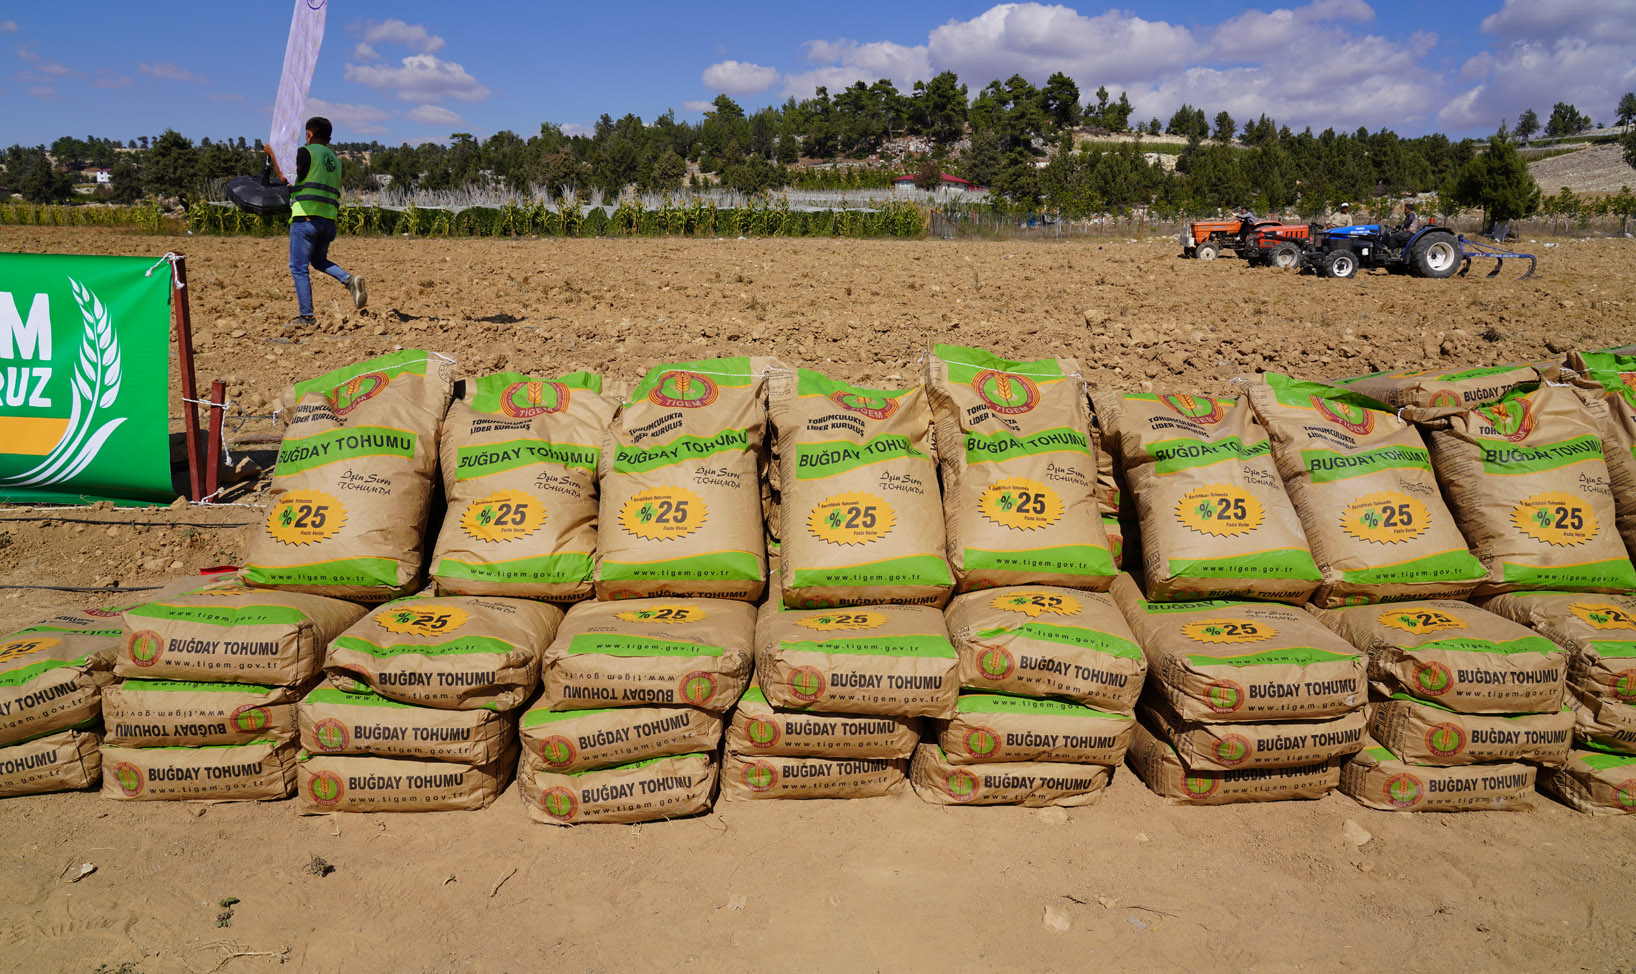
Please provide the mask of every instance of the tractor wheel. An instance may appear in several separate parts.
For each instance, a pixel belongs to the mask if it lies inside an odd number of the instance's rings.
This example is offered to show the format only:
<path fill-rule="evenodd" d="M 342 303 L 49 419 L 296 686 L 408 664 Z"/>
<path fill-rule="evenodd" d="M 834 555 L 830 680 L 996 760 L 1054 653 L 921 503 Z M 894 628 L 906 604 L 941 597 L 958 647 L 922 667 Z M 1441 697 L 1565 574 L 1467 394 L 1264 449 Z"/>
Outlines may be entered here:
<path fill-rule="evenodd" d="M 1416 275 L 1433 278 L 1447 278 L 1457 272 L 1461 262 L 1461 252 L 1454 239 L 1448 233 L 1426 234 L 1414 245 L 1410 258 L 1411 267 Z"/>
<path fill-rule="evenodd" d="M 1198 243 L 1195 249 L 1194 255 L 1196 259 L 1207 261 L 1213 260 L 1218 256 L 1219 248 L 1217 244 L 1210 241 Z"/>
<path fill-rule="evenodd" d="M 1294 243 L 1284 242 L 1274 246 L 1268 254 L 1269 264 L 1279 269 L 1288 269 L 1299 268 L 1301 261 L 1301 255 L 1300 250 Z"/>
<path fill-rule="evenodd" d="M 1324 276 L 1335 279 L 1349 279 L 1354 277 L 1358 269 L 1357 257 L 1351 252 L 1344 250 L 1330 251 L 1323 257 L 1321 266 Z"/>

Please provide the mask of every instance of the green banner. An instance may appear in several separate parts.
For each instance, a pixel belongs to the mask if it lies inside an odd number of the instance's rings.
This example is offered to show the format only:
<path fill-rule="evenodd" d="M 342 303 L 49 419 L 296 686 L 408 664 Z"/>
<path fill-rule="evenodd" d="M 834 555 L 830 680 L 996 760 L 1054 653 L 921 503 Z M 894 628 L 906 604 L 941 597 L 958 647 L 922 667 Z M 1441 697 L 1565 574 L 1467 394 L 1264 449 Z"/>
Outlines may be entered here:
<path fill-rule="evenodd" d="M 124 504 L 169 503 L 176 495 L 171 485 L 168 432 L 169 340 L 172 287 L 169 266 L 149 258 L 16 254 L 0 254 L 0 502 L 88 503 L 106 499 Z"/>

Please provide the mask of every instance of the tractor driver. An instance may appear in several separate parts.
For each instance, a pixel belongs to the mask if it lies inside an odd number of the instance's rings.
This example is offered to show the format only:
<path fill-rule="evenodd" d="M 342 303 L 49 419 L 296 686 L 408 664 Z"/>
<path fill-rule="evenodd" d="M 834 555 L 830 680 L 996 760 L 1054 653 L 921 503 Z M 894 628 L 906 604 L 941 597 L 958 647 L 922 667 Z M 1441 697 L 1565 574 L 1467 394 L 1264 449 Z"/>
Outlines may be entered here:
<path fill-rule="evenodd" d="M 1392 246 L 1401 248 L 1405 246 L 1413 237 L 1418 227 L 1416 204 L 1412 202 L 1406 202 L 1404 206 L 1404 213 L 1402 221 L 1388 236 L 1388 240 Z"/>
<path fill-rule="evenodd" d="M 1339 205 L 1338 210 L 1332 214 L 1330 221 L 1330 227 L 1343 227 L 1352 225 L 1352 216 L 1351 216 L 1348 202 L 1344 202 Z"/>

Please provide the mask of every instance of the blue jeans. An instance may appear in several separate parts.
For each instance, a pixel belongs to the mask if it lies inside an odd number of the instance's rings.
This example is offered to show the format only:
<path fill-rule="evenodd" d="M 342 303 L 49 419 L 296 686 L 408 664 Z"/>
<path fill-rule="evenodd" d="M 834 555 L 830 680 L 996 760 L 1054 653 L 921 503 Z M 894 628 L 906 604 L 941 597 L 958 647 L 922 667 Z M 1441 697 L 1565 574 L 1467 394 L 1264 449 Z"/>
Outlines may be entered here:
<path fill-rule="evenodd" d="M 345 284 L 350 283 L 351 275 L 327 258 L 327 248 L 337 235 L 334 221 L 320 217 L 299 217 L 292 219 L 290 230 L 290 268 L 297 295 L 300 315 L 310 317 L 313 313 L 309 270 L 309 265 Z"/>

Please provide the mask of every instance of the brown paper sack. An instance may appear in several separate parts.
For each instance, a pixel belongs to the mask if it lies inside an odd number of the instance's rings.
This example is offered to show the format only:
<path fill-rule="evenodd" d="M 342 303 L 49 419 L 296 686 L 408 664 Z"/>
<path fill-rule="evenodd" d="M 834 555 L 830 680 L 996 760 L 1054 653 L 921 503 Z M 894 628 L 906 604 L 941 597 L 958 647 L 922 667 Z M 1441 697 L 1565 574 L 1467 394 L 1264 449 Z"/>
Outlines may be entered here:
<path fill-rule="evenodd" d="M 1626 815 L 1636 811 L 1636 756 L 1593 750 L 1574 750 L 1563 767 L 1541 769 L 1538 778 L 1539 790 L 1558 798 L 1575 809 L 1593 815 Z"/>
<path fill-rule="evenodd" d="M 771 601 L 761 609 L 756 628 L 756 679 L 768 702 L 777 707 L 807 708 L 832 713 L 951 717 L 958 690 L 958 656 L 950 642 L 942 612 L 929 606 L 878 605 L 846 609 L 782 611 Z"/>
<path fill-rule="evenodd" d="M 731 752 L 748 756 L 812 756 L 816 757 L 906 759 L 911 756 L 919 739 L 920 723 L 917 718 L 882 715 L 854 715 L 818 713 L 805 708 L 774 708 L 759 687 L 753 685 L 743 694 L 728 723 L 725 746 Z"/>
<path fill-rule="evenodd" d="M 1344 758 L 1338 757 L 1325 762 L 1289 767 L 1218 771 L 1186 768 L 1174 748 L 1160 740 L 1140 723 L 1135 730 L 1128 756 L 1130 766 L 1152 791 L 1171 805 L 1211 805 L 1251 802 L 1318 799 L 1339 785 Z"/>
<path fill-rule="evenodd" d="M 714 751 L 721 741 L 724 721 L 722 715 L 691 707 L 635 707 L 553 712 L 541 704 L 530 709 L 521 717 L 520 730 L 524 771 L 537 770 L 565 774 L 639 762 L 648 759 Z"/>
<path fill-rule="evenodd" d="M 1340 790 L 1365 807 L 1391 811 L 1530 811 L 1537 769 L 1530 765 L 1518 763 L 1482 764 L 1454 767 L 1434 767 L 1404 762 L 1385 747 L 1369 746 L 1352 758 L 1343 769 Z"/>
<path fill-rule="evenodd" d="M 1039 762 L 1116 765 L 1122 762 L 1136 721 L 1130 715 L 1104 712 L 1073 702 L 988 693 L 962 693 L 957 702 L 955 718 L 938 722 L 937 739 L 944 760 L 952 764 Z"/>
<path fill-rule="evenodd" d="M 453 358 L 432 351 L 402 350 L 297 383 L 286 393 L 288 425 L 281 443 L 264 524 L 253 533 L 243 575 L 250 584 L 378 603 L 406 595 L 418 586 L 423 556 L 422 542 L 431 506 L 440 427 L 450 399 Z"/>
<path fill-rule="evenodd" d="M 490 765 L 475 766 L 444 761 L 366 756 L 318 755 L 303 752 L 298 765 L 298 811 L 305 816 L 336 812 L 408 812 L 480 810 L 493 802 L 508 784 L 515 764 L 515 749 L 510 749 Z"/>
<path fill-rule="evenodd" d="M 1111 592 L 1126 615 L 1149 662 L 1148 684 L 1184 719 L 1220 722 L 1259 722 L 1332 717 L 1362 707 L 1366 701 L 1366 657 L 1303 611 L 1279 604 L 1242 602 L 1160 603 L 1144 601 L 1130 575 L 1121 575 Z"/>
<path fill-rule="evenodd" d="M 124 800 L 278 800 L 289 796 L 295 783 L 295 767 L 298 748 L 295 742 L 256 741 L 242 744 L 189 747 L 129 747 L 102 745 L 102 797 Z"/>
<path fill-rule="evenodd" d="M 1572 741 L 1574 715 L 1572 707 L 1564 707 L 1554 713 L 1499 715 L 1464 714 L 1401 694 L 1370 705 L 1370 735 L 1404 762 L 1419 765 L 1446 766 L 1527 761 L 1543 765 L 1560 765 L 1566 760 Z"/>
<path fill-rule="evenodd" d="M 1029 696 L 1055 696 L 1111 711 L 1128 712 L 1137 704 L 1148 665 L 1126 620 L 1109 595 L 1069 589 L 1021 586 L 968 593 L 953 598 L 945 614 L 950 636 L 960 656 L 959 670 L 961 687 Z"/>
<path fill-rule="evenodd" d="M 745 756 L 728 752 L 723 756 L 721 790 L 722 800 L 799 799 L 846 799 L 879 797 L 901 791 L 908 761 L 899 759 Z"/>
<path fill-rule="evenodd" d="M 524 766 L 519 769 L 519 791 L 530 819 L 541 824 L 570 825 L 589 823 L 633 823 L 678 818 L 709 810 L 718 772 L 714 753 L 697 753 L 684 755 L 659 757 L 629 764 L 566 774 Z"/>
<path fill-rule="evenodd" d="M 662 705 L 691 706 L 719 713 L 730 708 L 749 683 L 756 608 L 737 600 L 668 598 L 578 604 L 571 609 L 544 655 L 544 692 L 538 705 L 555 710 L 592 709 Z"/>
<path fill-rule="evenodd" d="M 918 796 L 929 803 L 943 805 L 1019 805 L 1027 807 L 1059 806 L 1072 807 L 1091 805 L 1099 801 L 1110 779 L 1112 770 L 1108 765 L 1032 761 L 957 765 L 948 760 L 948 755 L 936 744 L 924 743 L 917 748 L 910 772 L 913 788 Z"/>
<path fill-rule="evenodd" d="M 497 761 L 513 747 L 515 728 L 509 717 L 492 708 L 449 710 L 407 704 L 372 693 L 352 693 L 321 685 L 302 698 L 298 707 L 301 745 L 311 754 L 357 754 L 488 765 Z"/>
<path fill-rule="evenodd" d="M 0 797 L 6 797 L 83 789 L 96 785 L 100 779 L 101 758 L 98 735 L 94 729 L 80 730 L 69 729 L 50 733 L 18 743 L 0 747 Z"/>
<path fill-rule="evenodd" d="M 1223 723 L 1183 719 L 1157 694 L 1140 707 L 1139 716 L 1152 733 L 1173 748 L 1184 765 L 1193 770 L 1228 771 L 1252 768 L 1273 768 L 1307 766 L 1349 756 L 1363 747 L 1367 737 L 1367 715 L 1362 708 L 1326 719 L 1251 723 L 1237 722 Z"/>
<path fill-rule="evenodd" d="M 296 734 L 296 692 L 288 688 L 238 684 L 171 681 L 126 680 L 103 690 L 104 744 L 129 747 L 180 746 L 242 744 L 257 740 L 290 741 Z"/>
<path fill-rule="evenodd" d="M 402 702 L 445 709 L 516 708 L 525 702 L 538 685 L 541 649 L 551 641 L 563 616 L 560 608 L 528 600 L 481 597 L 415 597 L 391 603 L 373 610 L 330 644 L 325 670 L 332 687 L 349 691 L 367 689 Z"/>

